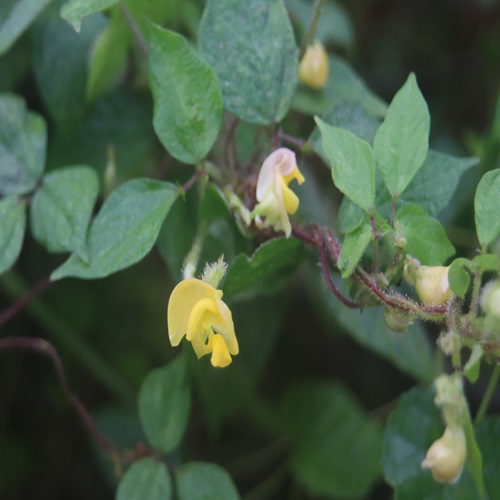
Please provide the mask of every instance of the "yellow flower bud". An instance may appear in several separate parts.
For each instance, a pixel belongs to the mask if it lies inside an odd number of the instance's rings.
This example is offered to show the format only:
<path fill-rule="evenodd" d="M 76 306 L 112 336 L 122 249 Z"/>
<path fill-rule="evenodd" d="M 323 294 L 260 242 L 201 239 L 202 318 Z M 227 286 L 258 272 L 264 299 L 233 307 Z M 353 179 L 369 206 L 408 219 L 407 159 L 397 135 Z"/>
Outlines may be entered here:
<path fill-rule="evenodd" d="M 170 297 L 168 307 L 168 328 L 170 341 L 173 346 L 177 346 L 184 336 L 190 341 L 198 358 L 212 352 L 211 362 L 214 367 L 224 367 L 230 364 L 232 360 L 231 355 L 238 354 L 239 348 L 235 333 L 231 312 L 226 304 L 221 300 L 223 292 L 198 279 L 191 278 L 182 281 L 175 287 Z"/>
<path fill-rule="evenodd" d="M 299 66 L 299 81 L 304 84 L 316 90 L 322 89 L 326 84 L 328 77 L 328 56 L 326 50 L 320 42 L 315 42 L 314 44 L 309 46 L 301 60 Z"/>
<path fill-rule="evenodd" d="M 447 427 L 442 437 L 434 442 L 429 449 L 421 465 L 425 469 L 430 469 L 435 480 L 441 483 L 455 483 L 460 477 L 466 457 L 466 441 L 465 434 L 462 427 L 458 426 L 454 427 Z"/>
<path fill-rule="evenodd" d="M 405 265 L 404 274 L 407 281 L 414 286 L 421 301 L 426 305 L 435 305 L 437 306 L 446 304 L 450 300 L 451 291 L 448 280 L 448 271 L 449 267 L 439 266 L 425 266 L 421 265 L 414 259 L 411 266 Z"/>
<path fill-rule="evenodd" d="M 296 195 L 287 185 L 295 178 L 300 185 L 304 182 L 304 178 L 297 166 L 295 154 L 287 148 L 279 148 L 266 158 L 261 168 L 257 182 L 256 193 L 257 204 L 253 211 L 257 227 L 271 227 L 278 231 L 283 231 L 288 238 L 291 233 L 291 226 L 288 215 L 295 213 L 299 205 L 299 199 Z"/>

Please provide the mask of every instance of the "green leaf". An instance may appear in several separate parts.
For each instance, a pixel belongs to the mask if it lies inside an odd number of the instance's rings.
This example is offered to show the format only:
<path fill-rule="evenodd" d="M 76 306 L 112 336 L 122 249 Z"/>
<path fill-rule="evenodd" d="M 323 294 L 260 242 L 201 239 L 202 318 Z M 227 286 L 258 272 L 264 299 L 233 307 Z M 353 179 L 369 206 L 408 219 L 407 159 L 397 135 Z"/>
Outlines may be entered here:
<path fill-rule="evenodd" d="M 343 279 L 347 278 L 351 275 L 359 261 L 363 255 L 366 248 L 373 238 L 373 232 L 371 226 L 368 224 L 362 224 L 357 227 L 346 234 L 343 241 L 338 261 L 338 265 Z"/>
<path fill-rule="evenodd" d="M 464 258 L 458 258 L 453 261 L 448 271 L 448 278 L 450 287 L 454 294 L 460 297 L 464 297 L 468 289 L 471 279 L 471 277 L 467 269 L 473 264 L 468 260 Z"/>
<path fill-rule="evenodd" d="M 51 0 L 16 0 L 8 12 L 4 12 L 4 8 L 9 8 L 9 3 L 5 1 L 5 5 L 0 7 L 0 19 L 4 19 L 0 26 L 0 55 L 5 54 L 16 41 L 32 23 L 43 9 L 49 4 Z"/>
<path fill-rule="evenodd" d="M 90 68 L 86 88 L 86 96 L 89 101 L 94 100 L 107 92 L 114 87 L 125 72 L 130 41 L 129 28 L 120 11 L 112 10 L 110 23 L 108 27 L 99 34 L 92 48 L 90 62 Z"/>
<path fill-rule="evenodd" d="M 430 117 L 427 105 L 418 87 L 414 73 L 411 73 L 403 86 L 397 93 L 389 107 L 384 121 L 378 130 L 374 140 L 374 151 L 377 164 L 380 169 L 385 183 L 392 197 L 396 199 L 402 194 L 423 164 L 428 152 L 428 142 L 430 126 Z"/>
<path fill-rule="evenodd" d="M 0 195 L 26 194 L 34 189 L 44 170 L 45 162 L 47 136 L 46 125 L 42 117 L 37 114 L 27 111 L 25 103 L 22 99 L 11 94 L 0 94 Z"/>
<path fill-rule="evenodd" d="M 142 384 L 138 398 L 139 416 L 146 435 L 151 446 L 163 452 L 167 453 L 175 449 L 180 442 L 187 425 L 191 404 L 189 381 L 187 377 L 185 357 L 181 355 L 168 365 L 151 371 Z"/>
<path fill-rule="evenodd" d="M 171 481 L 169 473 L 165 464 L 152 458 L 148 457 L 133 463 L 123 476 L 118 487 L 116 496 L 116 500 L 137 500 L 141 499 L 154 500 L 169 500 L 173 497 L 173 493 Z"/>
<path fill-rule="evenodd" d="M 332 106 L 347 102 L 358 105 L 367 113 L 373 117 L 383 117 L 387 109 L 387 104 L 367 87 L 363 80 L 359 77 L 345 60 L 337 56 L 329 55 L 329 75 L 327 84 L 323 91 L 319 92 L 308 89 L 303 86 L 298 87 L 293 99 L 292 105 L 295 110 L 312 115 L 321 115 Z"/>
<path fill-rule="evenodd" d="M 473 263 L 477 272 L 482 273 L 489 271 L 500 271 L 500 255 L 490 254 L 483 253 L 474 257 Z"/>
<path fill-rule="evenodd" d="M 78 35 L 64 20 L 59 17 L 57 9 L 50 9 L 34 25 L 32 31 L 32 64 L 38 91 L 51 116 L 56 122 L 65 124 L 64 131 L 67 137 L 83 118 L 86 109 L 85 88 L 86 90 L 89 56 L 90 50 L 97 36 L 106 27 L 106 20 L 103 15 L 97 14 L 89 18 Z M 80 163 L 82 159 L 78 158 L 75 163 Z"/>
<path fill-rule="evenodd" d="M 298 76 L 297 50 L 292 29 L 282 0 L 208 0 L 200 26 L 199 38 L 201 54 L 215 70 L 221 84 L 225 109 L 245 121 L 265 125 L 281 121 L 288 112 Z"/>
<path fill-rule="evenodd" d="M 89 263 L 87 264 L 76 255 L 72 254 L 69 259 L 52 273 L 51 279 L 55 280 L 71 276 L 87 279 L 102 278 L 133 265 L 144 257 L 150 250 L 155 242 L 163 222 L 178 194 L 178 189 L 173 184 L 144 178 L 128 181 L 112 192 L 91 224 L 87 240 Z"/>
<path fill-rule="evenodd" d="M 463 426 L 466 438 L 466 445 L 467 453 L 466 464 L 468 469 L 471 474 L 479 494 L 481 498 L 484 498 L 485 489 L 484 491 L 483 468 L 483 462 L 481 452 L 477 443 L 472 423 L 468 414 L 467 422 Z"/>
<path fill-rule="evenodd" d="M 60 12 L 61 17 L 72 25 L 76 32 L 80 32 L 81 24 L 82 19 L 87 16 L 106 9 L 117 3 L 120 0 L 72 0 L 63 5 Z"/>
<path fill-rule="evenodd" d="M 481 361 L 483 354 L 483 350 L 480 344 L 475 344 L 472 348 L 469 358 L 464 368 L 464 375 L 466 376 L 470 383 L 475 383 L 479 376 L 480 367 Z"/>
<path fill-rule="evenodd" d="M 406 253 L 418 259 L 423 265 L 441 265 L 450 257 L 455 253 L 455 249 L 448 239 L 444 229 L 440 222 L 436 219 L 430 216 L 421 208 L 417 205 L 409 203 L 402 206 L 396 213 L 396 219 L 402 226 L 403 234 L 407 241 Z"/>
<path fill-rule="evenodd" d="M 295 477 L 314 495 L 325 495 L 338 497 L 363 496 L 367 494 L 380 473 L 381 434 L 379 428 L 366 414 L 348 391 L 343 387 L 334 383 L 311 383 L 299 383 L 288 390 L 281 405 L 283 426 L 289 435 L 292 446 L 290 465 Z"/>
<path fill-rule="evenodd" d="M 320 130 L 324 150 L 331 162 L 333 180 L 338 189 L 355 203 L 366 211 L 373 209 L 375 198 L 375 163 L 371 146 L 348 131 L 328 125 L 316 116 L 315 120 Z"/>
<path fill-rule="evenodd" d="M 222 94 L 217 78 L 210 67 L 188 44 L 182 36 L 151 24 L 149 28 L 150 56 L 150 79 L 154 100 L 154 128 L 161 142 L 174 157 L 183 162 L 193 164 L 204 158 L 212 147 L 219 132 L 222 116 Z"/>
<path fill-rule="evenodd" d="M 301 261 L 302 251 L 302 246 L 300 241 L 296 239 L 277 238 L 269 241 L 261 245 L 250 258 L 243 254 L 237 256 L 234 260 L 229 268 L 223 284 L 224 293 L 228 296 L 233 295 L 246 290 L 251 287 L 260 284 L 266 286 L 267 292 L 274 290 L 287 279 Z"/>
<path fill-rule="evenodd" d="M 94 170 L 86 166 L 74 166 L 51 172 L 44 177 L 41 187 L 37 190 L 33 198 L 30 211 L 31 219 L 31 227 L 35 238 L 51 252 L 73 252 L 84 261 L 88 260 L 86 241 L 87 230 L 99 189 L 99 183 L 97 175 Z"/>
<path fill-rule="evenodd" d="M 194 462 L 188 462 L 178 467 L 176 471 L 176 479 L 178 500 L 209 500 L 217 498 L 217 500 L 238 500 L 240 497 L 236 488 L 229 474 L 223 468 L 218 465 L 210 463 Z"/>
<path fill-rule="evenodd" d="M 0 274 L 8 270 L 15 262 L 21 250 L 23 241 L 26 223 L 26 207 L 24 202 L 15 196 L 9 196 L 1 199 L 0 201 Z"/>
<path fill-rule="evenodd" d="M 477 187 L 474 203 L 476 228 L 479 241 L 481 245 L 488 245 L 497 239 L 500 233 L 499 201 L 500 199 L 500 169 L 495 169 L 484 174 Z"/>
<path fill-rule="evenodd" d="M 401 198 L 406 202 L 413 202 L 419 205 L 427 211 L 431 216 L 437 216 L 448 204 L 457 187 L 459 181 L 463 173 L 472 167 L 478 164 L 479 160 L 471 157 L 461 158 L 431 150 L 430 149 L 422 166 L 408 186 Z"/>
<path fill-rule="evenodd" d="M 483 469 L 485 485 L 491 499 L 493 500 L 500 489 L 500 476 L 497 471 L 500 470 L 500 456 L 498 452 L 500 445 L 500 417 L 491 415 L 484 418 L 476 427 L 476 436 L 483 458 Z"/>

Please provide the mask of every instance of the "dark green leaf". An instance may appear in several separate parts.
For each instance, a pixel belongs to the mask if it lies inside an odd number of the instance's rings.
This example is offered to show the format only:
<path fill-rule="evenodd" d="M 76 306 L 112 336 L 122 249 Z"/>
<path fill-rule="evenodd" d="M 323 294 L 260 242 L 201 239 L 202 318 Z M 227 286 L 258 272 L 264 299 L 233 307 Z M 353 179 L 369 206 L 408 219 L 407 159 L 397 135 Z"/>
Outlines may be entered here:
<path fill-rule="evenodd" d="M 152 458 L 148 457 L 133 463 L 121 479 L 116 496 L 116 500 L 137 500 L 141 499 L 154 500 L 170 500 L 173 494 L 170 476 L 165 464 L 159 462 Z"/>
<path fill-rule="evenodd" d="M 62 7 L 60 13 L 61 17 L 67 21 L 72 25 L 76 32 L 80 32 L 81 24 L 82 19 L 87 16 L 106 9 L 117 3 L 120 0 L 71 0 Z"/>
<path fill-rule="evenodd" d="M 31 225 L 34 236 L 51 252 L 73 252 L 84 261 L 88 260 L 86 241 L 87 230 L 99 189 L 99 181 L 94 170 L 86 166 L 74 166 L 55 171 L 45 176 L 41 187 L 36 192 L 31 203 Z"/>
<path fill-rule="evenodd" d="M 125 72 L 130 41 L 129 28 L 120 11 L 113 10 L 109 26 L 98 36 L 92 48 L 90 62 L 90 68 L 86 88 L 86 96 L 89 101 L 96 99 L 114 87 Z"/>
<path fill-rule="evenodd" d="M 378 130 L 374 140 L 374 149 L 375 157 L 387 187 L 393 198 L 397 198 L 402 194 L 423 164 L 428 152 L 428 142 L 430 126 L 430 117 L 427 105 L 418 87 L 415 76 L 412 72 L 403 86 L 397 93 L 389 107 L 384 121 Z"/>
<path fill-rule="evenodd" d="M 408 186 L 401 198 L 405 201 L 416 203 L 426 210 L 431 216 L 437 216 L 448 204 L 457 186 L 461 175 L 480 161 L 476 158 L 461 158 L 431 150 L 430 149 L 422 166 Z"/>
<path fill-rule="evenodd" d="M 378 427 L 366 414 L 348 391 L 341 386 L 333 383 L 303 383 L 288 390 L 282 403 L 282 419 L 284 428 L 290 436 L 292 445 L 291 468 L 297 479 L 314 495 L 325 495 L 339 497 L 362 496 L 367 494 L 380 472 L 381 433 Z"/>
<path fill-rule="evenodd" d="M 488 172 L 483 176 L 477 187 L 474 204 L 475 210 L 475 221 L 478 238 L 481 245 L 488 245 L 494 241 L 499 236 L 500 232 L 499 202 L 500 198 L 500 169 L 496 169 Z"/>
<path fill-rule="evenodd" d="M 15 196 L 11 196 L 0 199 L 0 274 L 9 269 L 17 259 L 22 247 L 26 223 L 26 207 L 24 202 Z"/>
<path fill-rule="evenodd" d="M 296 91 L 293 101 L 293 108 L 304 113 L 312 115 L 321 115 L 329 108 L 342 102 L 350 101 L 359 105 L 370 115 L 376 117 L 383 117 L 387 109 L 386 103 L 369 89 L 363 81 L 346 62 L 345 60 L 337 56 L 329 55 L 329 76 L 327 84 L 323 91 L 319 92 L 300 87 Z"/>
<path fill-rule="evenodd" d="M 12 6 L 5 0 L 2 1 L 6 3 L 0 7 L 0 19 L 4 19 L 0 26 L 0 55 L 6 52 L 32 23 L 43 9 L 49 4 L 51 0 L 16 0 Z M 4 8 L 10 8 L 8 12 L 3 12 Z"/>
<path fill-rule="evenodd" d="M 139 261 L 149 252 L 156 240 L 162 224 L 178 193 L 178 189 L 171 183 L 146 179 L 134 179 L 122 185 L 111 194 L 92 223 L 89 232 L 87 242 L 89 257 L 89 265 L 74 254 L 64 263 L 52 273 L 51 279 L 55 280 L 71 276 L 87 279 L 102 278 L 132 265 Z"/>
<path fill-rule="evenodd" d="M 275 290 L 278 284 L 282 284 L 284 279 L 287 279 L 301 261 L 302 247 L 301 242 L 296 239 L 279 238 L 267 242 L 261 245 L 250 258 L 243 254 L 236 257 L 230 266 L 223 284 L 224 293 L 228 296 L 241 292 L 251 287 L 259 284 L 266 285 L 267 291 Z"/>
<path fill-rule="evenodd" d="M 238 500 L 240 497 L 236 488 L 229 474 L 223 468 L 218 465 L 210 463 L 194 462 L 189 462 L 178 467 L 176 471 L 176 479 L 178 500 Z"/>
<path fill-rule="evenodd" d="M 297 51 L 291 26 L 282 0 L 208 0 L 200 26 L 199 40 L 201 53 L 215 70 L 221 84 L 225 109 L 245 121 L 265 125 L 280 121 L 287 114 L 298 77 Z"/>
<path fill-rule="evenodd" d="M 154 448 L 166 453 L 175 449 L 182 439 L 188 420 L 191 403 L 189 381 L 187 377 L 185 357 L 181 355 L 168 365 L 151 371 L 144 381 L 139 392 L 138 401 L 139 414 L 143 428 L 149 442 Z"/>
<path fill-rule="evenodd" d="M 357 227 L 346 234 L 343 241 L 338 261 L 338 266 L 342 274 L 342 278 L 347 278 L 351 275 L 359 261 L 363 255 L 366 248 L 373 238 L 373 232 L 371 226 L 368 224 L 362 224 Z"/>
<path fill-rule="evenodd" d="M 440 222 L 436 219 L 430 216 L 421 208 L 417 205 L 408 203 L 402 206 L 396 213 L 396 219 L 402 226 L 403 235 L 407 241 L 406 252 L 410 255 L 418 259 L 423 265 L 441 265 L 450 257 L 455 253 L 455 249 L 448 239 L 444 229 Z"/>
<path fill-rule="evenodd" d="M 331 163 L 333 180 L 338 189 L 354 202 L 366 211 L 370 211 L 374 207 L 375 195 L 375 163 L 371 146 L 348 131 L 328 125 L 319 118 L 314 118 L 321 132 L 323 148 Z"/>
<path fill-rule="evenodd" d="M 25 103 L 22 99 L 11 94 L 0 94 L 0 195 L 26 194 L 35 187 L 44 170 L 45 162 L 47 134 L 44 120 L 37 114 L 27 111 Z"/>
<path fill-rule="evenodd" d="M 471 278 L 469 273 L 467 270 L 472 263 L 468 260 L 464 258 L 458 258 L 453 261 L 448 271 L 448 278 L 450 287 L 454 294 L 460 297 L 464 297 L 468 289 L 470 282 Z"/>
<path fill-rule="evenodd" d="M 150 54 L 150 80 L 155 104 L 154 115 L 154 128 L 163 145 L 175 157 L 183 162 L 193 164 L 204 158 L 212 147 L 218 134 L 222 116 L 222 94 L 217 78 L 210 67 L 188 44 L 182 36 L 151 24 L 149 28 Z"/>

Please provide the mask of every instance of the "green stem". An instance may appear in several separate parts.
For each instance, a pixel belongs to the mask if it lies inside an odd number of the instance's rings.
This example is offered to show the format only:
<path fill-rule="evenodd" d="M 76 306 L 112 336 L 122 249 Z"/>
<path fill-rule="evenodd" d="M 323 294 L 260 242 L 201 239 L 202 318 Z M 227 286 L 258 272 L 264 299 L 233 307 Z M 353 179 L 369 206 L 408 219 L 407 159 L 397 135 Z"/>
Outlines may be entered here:
<path fill-rule="evenodd" d="M 135 392 L 109 364 L 102 358 L 69 326 L 50 310 L 40 298 L 34 298 L 26 307 L 26 311 L 41 325 L 43 329 L 87 369 L 118 399 L 126 403 L 131 403 L 135 398 Z M 29 293 L 29 289 L 21 277 L 16 272 L 12 271 L 0 278 L 0 289 L 9 300 L 17 301 Z"/>
<path fill-rule="evenodd" d="M 488 408 L 496 388 L 500 375 L 500 365 L 496 365 L 493 370 L 486 390 L 479 408 L 476 415 L 475 420 L 476 424 L 482 420 Z"/>
<path fill-rule="evenodd" d="M 473 275 L 473 284 L 471 298 L 471 304 L 470 309 L 473 316 L 476 317 L 477 315 L 479 304 L 479 296 L 481 281 L 481 274 L 476 271 Z"/>
<path fill-rule="evenodd" d="M 320 15 L 324 1 L 325 0 L 316 0 L 314 7 L 313 17 L 303 41 L 299 56 L 299 60 L 301 59 L 311 42 L 315 34 Z"/>

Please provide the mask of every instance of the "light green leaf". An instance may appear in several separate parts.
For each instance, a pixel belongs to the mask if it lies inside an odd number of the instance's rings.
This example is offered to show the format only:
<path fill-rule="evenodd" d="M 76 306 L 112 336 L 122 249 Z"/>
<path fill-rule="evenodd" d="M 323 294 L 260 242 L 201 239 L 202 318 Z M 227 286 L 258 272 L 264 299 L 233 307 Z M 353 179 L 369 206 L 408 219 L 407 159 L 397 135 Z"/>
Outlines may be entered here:
<path fill-rule="evenodd" d="M 212 147 L 219 132 L 222 116 L 222 94 L 217 78 L 210 67 L 188 44 L 182 36 L 151 24 L 149 28 L 150 56 L 150 80 L 155 104 L 153 125 L 160 141 L 174 157 L 183 162 L 193 164 L 203 159 Z"/>
<path fill-rule="evenodd" d="M 209 500 L 213 499 L 222 500 L 238 500 L 240 497 L 236 488 L 229 474 L 223 468 L 218 465 L 210 463 L 194 462 L 189 462 L 178 467 L 176 471 L 176 479 L 178 500 Z"/>
<path fill-rule="evenodd" d="M 351 275 L 359 261 L 363 255 L 366 248 L 373 238 L 373 232 L 371 226 L 368 224 L 362 224 L 357 227 L 346 234 L 343 241 L 338 261 L 338 266 L 341 272 L 342 278 L 347 278 Z"/>
<path fill-rule="evenodd" d="M 130 180 L 111 193 L 91 225 L 87 240 L 89 259 L 88 265 L 76 255 L 72 254 L 69 259 L 52 273 L 51 279 L 55 280 L 71 276 L 87 279 L 102 278 L 133 265 L 144 257 L 150 250 L 155 242 L 163 222 L 178 194 L 178 189 L 173 184 L 144 178 Z"/>
<path fill-rule="evenodd" d="M 475 383 L 479 376 L 480 367 L 481 361 L 483 354 L 483 350 L 480 344 L 475 344 L 472 348 L 469 358 L 464 368 L 464 375 L 466 376 L 470 383 Z"/>
<path fill-rule="evenodd" d="M 116 496 L 116 500 L 137 500 L 141 499 L 154 500 L 170 500 L 173 495 L 172 486 L 170 476 L 166 466 L 164 463 L 157 461 L 153 458 L 147 457 L 133 463 L 123 476 L 118 487 Z"/>
<path fill-rule="evenodd" d="M 175 449 L 180 442 L 187 425 L 191 403 L 189 381 L 187 377 L 185 357 L 181 355 L 168 365 L 151 371 L 144 381 L 139 392 L 138 401 L 139 414 L 144 431 L 149 442 L 154 448 L 166 453 Z"/>
<path fill-rule="evenodd" d="M 228 296 L 244 291 L 255 285 L 265 285 L 267 292 L 273 291 L 284 282 L 297 267 L 302 259 L 302 246 L 300 241 L 296 239 L 277 238 L 261 245 L 250 258 L 243 254 L 238 255 L 234 260 L 229 268 L 223 283 L 224 293 Z"/>
<path fill-rule="evenodd" d="M 81 24 L 82 19 L 87 16 L 106 9 L 117 3 L 120 0 L 72 0 L 63 5 L 60 12 L 61 17 L 67 21 L 72 25 L 76 32 L 80 32 Z"/>
<path fill-rule="evenodd" d="M 8 51 L 9 49 L 31 24 L 45 7 L 49 4 L 51 0 L 15 0 L 9 12 L 5 13 L 3 11 L 4 8 L 9 8 L 9 2 L 2 0 L 5 4 L 0 7 L 0 11 L 4 16 L 0 15 L 0 20 L 3 16 L 3 21 L 0 25 L 0 55 Z"/>
<path fill-rule="evenodd" d="M 26 194 L 34 189 L 44 170 L 45 162 L 47 136 L 46 125 L 42 117 L 37 114 L 27 111 L 25 103 L 21 98 L 11 94 L 0 94 L 0 195 Z"/>
<path fill-rule="evenodd" d="M 225 109 L 245 121 L 266 125 L 281 121 L 288 112 L 298 76 L 297 50 L 292 29 L 282 0 L 208 0 L 200 26 L 199 38 L 201 54 L 215 70 L 221 84 Z"/>
<path fill-rule="evenodd" d="M 476 437 L 482 454 L 484 478 L 486 489 L 490 495 L 490 499 L 493 500 L 500 489 L 500 476 L 498 472 L 500 469 L 500 456 L 498 452 L 500 445 L 500 417 L 491 415 L 484 418 L 476 427 Z"/>
<path fill-rule="evenodd" d="M 111 20 L 109 26 L 99 34 L 92 48 L 90 60 L 90 68 L 86 88 L 86 96 L 89 101 L 93 101 L 113 88 L 121 78 L 126 69 L 127 57 L 130 44 L 130 33 L 129 28 L 120 11 L 113 10 L 111 14 Z"/>
<path fill-rule="evenodd" d="M 315 120 L 321 132 L 323 148 L 331 163 L 333 180 L 338 189 L 355 203 L 366 211 L 373 210 L 375 198 L 375 163 L 371 146 L 348 131 L 328 125 L 316 116 Z"/>
<path fill-rule="evenodd" d="M 499 215 L 500 199 L 500 169 L 495 169 L 484 174 L 477 187 L 474 203 L 475 211 L 475 221 L 478 238 L 481 245 L 488 245 L 494 241 L 500 235 L 500 219 Z"/>
<path fill-rule="evenodd" d="M 373 117 L 383 117 L 387 109 L 387 104 L 379 97 L 371 91 L 345 60 L 340 57 L 329 54 L 329 75 L 327 84 L 323 91 L 319 92 L 308 89 L 303 86 L 299 86 L 294 96 L 292 105 L 295 110 L 312 115 L 322 115 L 328 108 L 347 102 L 359 105 L 368 114 Z"/>
<path fill-rule="evenodd" d="M 378 130 L 374 140 L 374 151 L 376 160 L 386 185 L 393 198 L 397 199 L 402 194 L 423 164 L 428 152 L 428 142 L 430 126 L 430 117 L 427 105 L 418 87 L 415 76 L 412 72 L 402 87 L 395 96 L 389 107 L 384 121 Z"/>
<path fill-rule="evenodd" d="M 422 166 L 408 186 L 401 198 L 406 202 L 413 202 L 419 205 L 427 211 L 431 216 L 437 216 L 448 204 L 452 196 L 455 191 L 462 174 L 472 167 L 478 164 L 479 159 L 470 157 L 461 158 L 431 150 L 429 150 L 426 158 Z"/>
<path fill-rule="evenodd" d="M 285 430 L 289 435 L 292 447 L 290 462 L 291 469 L 297 480 L 305 486 L 313 495 L 341 497 L 362 496 L 367 494 L 380 472 L 381 434 L 377 425 L 369 418 L 349 392 L 337 383 L 302 383 L 291 387 L 285 395 L 281 407 L 281 419 Z"/>
<path fill-rule="evenodd" d="M 8 270 L 15 262 L 21 250 L 23 241 L 26 223 L 26 207 L 24 202 L 15 196 L 9 196 L 1 199 L 0 201 L 0 274 Z"/>
<path fill-rule="evenodd" d="M 471 474 L 480 497 L 480 498 L 484 498 L 484 494 L 483 463 L 482 455 L 475 437 L 474 429 L 469 414 L 467 420 L 464 426 L 464 430 L 466 438 L 466 443 L 467 455 L 466 462 L 467 468 Z M 478 366 L 477 370 L 479 370 Z"/>
<path fill-rule="evenodd" d="M 423 265 L 441 265 L 450 257 L 455 253 L 455 249 L 447 237 L 444 228 L 438 220 L 430 216 L 421 208 L 417 205 L 409 203 L 402 206 L 396 213 L 396 219 L 402 226 L 403 234 L 407 241 L 406 252 L 410 255 L 418 259 Z"/>
<path fill-rule="evenodd" d="M 99 189 L 99 183 L 96 172 L 91 168 L 86 166 L 74 166 L 54 171 L 45 176 L 41 186 L 36 192 L 33 198 L 30 211 L 31 227 L 35 238 L 51 252 L 73 252 L 85 262 L 88 258 L 86 243 L 87 230 Z"/>
<path fill-rule="evenodd" d="M 468 289 L 471 280 L 471 276 L 467 270 L 472 264 L 470 261 L 464 258 L 458 258 L 452 262 L 448 271 L 448 278 L 450 287 L 454 294 L 460 297 L 464 297 Z"/>

